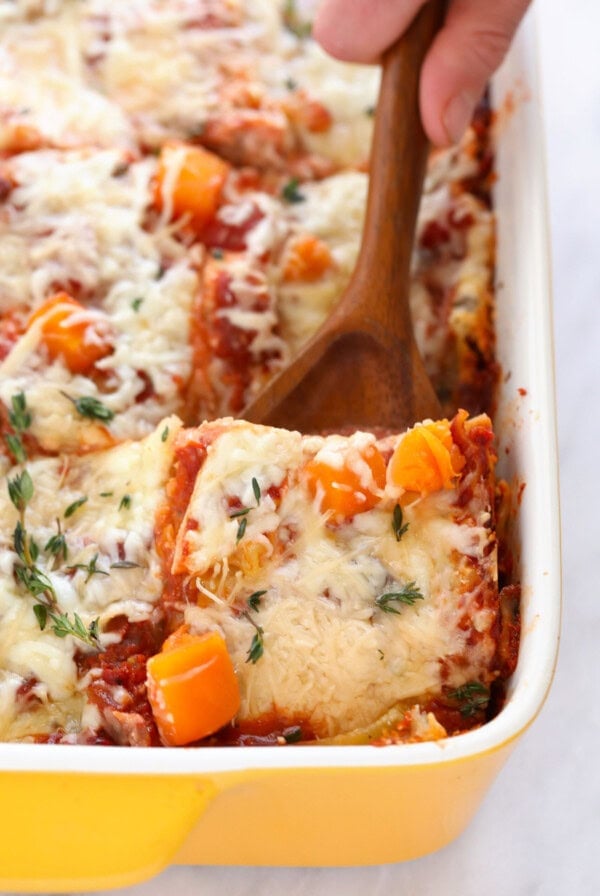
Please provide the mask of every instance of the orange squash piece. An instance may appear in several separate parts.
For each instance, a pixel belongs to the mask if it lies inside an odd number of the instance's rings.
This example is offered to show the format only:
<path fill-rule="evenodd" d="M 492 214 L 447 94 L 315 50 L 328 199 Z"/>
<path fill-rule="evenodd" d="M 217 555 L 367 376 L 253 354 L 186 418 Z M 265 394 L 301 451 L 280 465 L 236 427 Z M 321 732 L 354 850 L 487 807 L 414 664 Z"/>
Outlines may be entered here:
<path fill-rule="evenodd" d="M 400 438 L 390 461 L 389 474 L 392 483 L 406 491 L 417 492 L 423 496 L 440 490 L 453 488 L 464 464 L 464 459 L 452 439 L 449 422 L 444 420 L 418 424 Z"/>
<path fill-rule="evenodd" d="M 334 520 L 339 522 L 371 509 L 380 501 L 380 491 L 384 488 L 386 479 L 386 463 L 381 453 L 376 447 L 371 445 L 362 450 L 355 459 L 347 458 L 339 468 L 315 459 L 307 464 L 305 470 L 309 489 L 313 495 L 319 498 L 321 511 L 331 513 Z"/>
<path fill-rule="evenodd" d="M 86 314 L 86 309 L 66 292 L 62 291 L 50 297 L 30 316 L 28 327 L 43 317 L 43 322 L 41 326 L 42 340 L 51 359 L 62 357 L 65 364 L 72 373 L 87 373 L 96 361 L 110 353 L 112 347 L 105 339 L 91 340 L 86 339 L 88 329 L 93 326 L 93 318 Z"/>
<path fill-rule="evenodd" d="M 213 218 L 218 208 L 224 183 L 230 170 L 229 164 L 218 156 L 199 146 L 172 141 L 163 146 L 159 157 L 154 190 L 154 203 L 161 210 L 169 203 L 165 192 L 170 191 L 170 201 L 173 219 L 187 214 L 193 227 L 200 230 Z"/>
<path fill-rule="evenodd" d="M 316 237 L 308 234 L 299 236 L 291 245 L 288 251 L 283 270 L 283 279 L 287 282 L 313 282 L 323 275 L 334 263 L 328 246 Z"/>
<path fill-rule="evenodd" d="M 166 640 L 161 652 L 147 660 L 147 685 L 148 697 L 162 741 L 169 746 L 181 746 L 201 739 L 213 733 L 232 720 L 241 705 L 237 679 L 224 639 L 217 631 L 198 635 L 191 634 L 183 627 Z"/>

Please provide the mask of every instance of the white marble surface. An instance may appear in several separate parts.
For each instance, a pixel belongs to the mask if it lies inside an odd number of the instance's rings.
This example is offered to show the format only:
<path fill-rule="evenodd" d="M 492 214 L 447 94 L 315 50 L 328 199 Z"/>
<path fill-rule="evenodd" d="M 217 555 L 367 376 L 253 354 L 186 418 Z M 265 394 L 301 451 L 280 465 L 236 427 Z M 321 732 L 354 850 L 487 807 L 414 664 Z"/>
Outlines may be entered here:
<path fill-rule="evenodd" d="M 600 7 L 596 0 L 537 0 L 543 89 L 545 105 L 554 272 L 556 352 L 563 533 L 564 596 L 563 635 L 556 679 L 541 715 L 517 747 L 487 797 L 473 825 L 454 843 L 437 854 L 405 864 L 358 869 L 171 868 L 147 883 L 119 891 L 130 896 L 158 896 L 166 893 L 241 896 L 270 896 L 278 893 L 305 896 L 420 896 L 437 893 L 453 896 L 592 896 L 600 895 L 600 701 L 598 697 L 600 642 L 600 597 L 598 590 L 600 559 L 600 478 L 596 465 L 600 436 L 600 330 L 600 61 L 598 55 Z"/>

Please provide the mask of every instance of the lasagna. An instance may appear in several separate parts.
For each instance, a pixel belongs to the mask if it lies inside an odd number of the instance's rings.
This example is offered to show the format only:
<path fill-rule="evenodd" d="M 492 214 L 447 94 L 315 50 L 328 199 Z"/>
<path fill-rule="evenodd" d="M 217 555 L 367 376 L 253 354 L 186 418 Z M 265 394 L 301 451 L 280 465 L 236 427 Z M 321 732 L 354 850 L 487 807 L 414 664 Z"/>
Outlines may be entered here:
<path fill-rule="evenodd" d="M 490 110 L 482 105 L 460 145 L 430 156 L 413 257 L 411 299 L 416 338 L 446 416 L 442 421 L 419 422 L 409 433 L 309 436 L 252 426 L 237 419 L 266 383 L 289 362 L 325 319 L 351 276 L 360 243 L 368 181 L 369 146 L 379 70 L 330 60 L 310 37 L 310 3 L 228 0 L 0 0 L 0 464 L 3 480 L 0 544 L 0 739 L 141 744 L 277 742 L 358 738 L 379 742 L 428 739 L 468 729 L 494 711 L 517 654 L 519 594 L 498 577 L 493 440 L 489 421 L 497 376 L 493 326 L 494 227 L 491 200 Z M 435 487 L 407 488 L 395 476 L 404 443 L 414 464 L 426 457 Z M 178 674 L 193 680 L 187 698 L 207 707 L 204 728 L 178 692 Z M 196 671 L 214 665 L 214 678 Z"/>

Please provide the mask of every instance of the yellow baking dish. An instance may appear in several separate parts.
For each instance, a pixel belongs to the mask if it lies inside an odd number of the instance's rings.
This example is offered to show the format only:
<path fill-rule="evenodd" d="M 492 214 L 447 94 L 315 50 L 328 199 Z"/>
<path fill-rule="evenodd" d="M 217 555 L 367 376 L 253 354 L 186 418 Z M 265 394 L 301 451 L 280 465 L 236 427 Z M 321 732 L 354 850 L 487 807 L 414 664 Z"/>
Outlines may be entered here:
<path fill-rule="evenodd" d="M 172 862 L 196 864 L 327 865 L 372 864 L 411 859 L 445 846 L 465 828 L 518 738 L 538 714 L 551 683 L 558 645 L 560 616 L 560 546 L 550 290 L 544 191 L 544 164 L 533 50 L 534 24 L 530 14 L 494 86 L 493 101 L 499 111 L 496 206 L 498 213 L 498 349 L 504 375 L 496 426 L 500 439 L 500 471 L 512 484 L 519 499 L 513 535 L 519 578 L 523 585 L 523 630 L 519 662 L 502 712 L 484 727 L 445 741 L 384 747 L 354 746 L 219 747 L 195 750 L 17 744 L 0 744 L 0 890 L 34 892 L 89 890 L 125 886 L 148 878 Z"/>

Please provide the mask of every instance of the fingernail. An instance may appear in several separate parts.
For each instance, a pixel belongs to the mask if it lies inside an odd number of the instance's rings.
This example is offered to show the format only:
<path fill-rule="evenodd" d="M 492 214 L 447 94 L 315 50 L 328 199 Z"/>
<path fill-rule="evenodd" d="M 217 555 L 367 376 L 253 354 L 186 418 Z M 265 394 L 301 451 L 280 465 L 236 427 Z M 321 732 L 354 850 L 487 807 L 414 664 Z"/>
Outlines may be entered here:
<path fill-rule="evenodd" d="M 447 105 L 442 120 L 449 142 L 456 143 L 461 139 L 472 117 L 475 105 L 468 93 L 462 92 L 453 97 Z"/>

